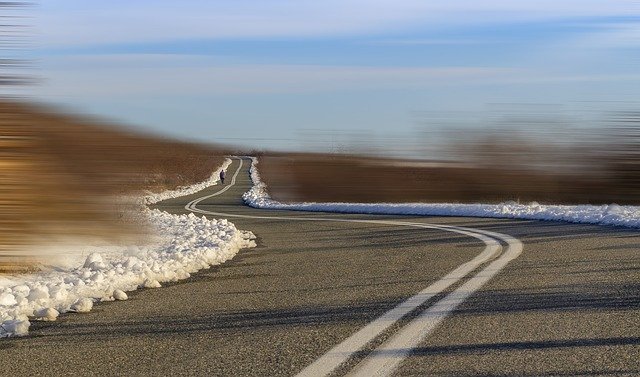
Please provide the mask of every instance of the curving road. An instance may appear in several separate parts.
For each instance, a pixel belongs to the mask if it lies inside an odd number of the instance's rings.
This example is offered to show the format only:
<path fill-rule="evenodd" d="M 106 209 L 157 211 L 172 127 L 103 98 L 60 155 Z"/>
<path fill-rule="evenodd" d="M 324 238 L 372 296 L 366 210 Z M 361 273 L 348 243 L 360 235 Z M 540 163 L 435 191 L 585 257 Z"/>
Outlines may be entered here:
<path fill-rule="evenodd" d="M 258 237 L 258 248 L 242 251 L 234 260 L 162 289 L 137 291 L 129 301 L 99 304 L 90 314 L 62 316 L 58 322 L 34 324 L 30 337 L 0 340 L 4 363 L 0 368 L 8 375 L 170 375 L 412 375 L 640 375 L 640 232 L 623 229 L 561 223 L 467 218 L 374 216 L 256 210 L 242 205 L 241 194 L 249 189 L 248 160 L 236 160 L 227 170 L 234 173 L 230 185 L 212 187 L 196 194 L 159 203 L 157 207 L 172 213 L 193 212 L 228 218 L 241 229 L 252 230 Z"/>

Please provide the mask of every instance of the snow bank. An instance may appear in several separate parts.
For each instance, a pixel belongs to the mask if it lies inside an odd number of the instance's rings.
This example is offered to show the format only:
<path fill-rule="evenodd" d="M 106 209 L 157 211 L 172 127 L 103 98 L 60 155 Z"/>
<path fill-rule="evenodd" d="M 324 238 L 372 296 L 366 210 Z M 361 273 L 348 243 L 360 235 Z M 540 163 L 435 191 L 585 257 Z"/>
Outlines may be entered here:
<path fill-rule="evenodd" d="M 640 206 L 621 206 L 616 204 L 604 205 L 544 205 L 534 202 L 527 204 L 520 204 L 513 202 L 497 204 L 439 204 L 417 203 L 376 203 L 372 204 L 358 203 L 296 203 L 286 204 L 272 200 L 268 194 L 266 185 L 261 181 L 257 168 L 258 160 L 254 158 L 250 170 L 251 176 L 254 186 L 242 196 L 246 204 L 256 208 L 346 213 L 373 214 L 414 215 L 480 217 L 543 220 L 606 225 L 623 226 L 633 228 L 640 228 Z"/>
<path fill-rule="evenodd" d="M 142 213 L 158 236 L 143 246 L 116 246 L 90 247 L 91 253 L 81 262 L 71 267 L 57 267 L 34 274 L 0 276 L 0 337 L 27 334 L 31 320 L 55 320 L 61 312 L 89 312 L 96 301 L 127 300 L 127 292 L 142 287 L 152 288 L 160 287 L 161 283 L 188 278 L 191 273 L 228 261 L 242 248 L 255 247 L 253 233 L 240 231 L 231 223 L 224 219 L 219 220 L 196 216 L 192 213 L 188 215 L 172 215 L 165 212 L 143 208 Z M 147 202 L 152 202 L 195 192 L 211 184 L 219 171 L 209 181 L 187 188 L 155 195 Z M 223 169 L 229 165 L 226 161 Z"/>
<path fill-rule="evenodd" d="M 164 200 L 170 199 L 193 194 L 218 183 L 219 179 L 219 174 L 221 170 L 226 170 L 231 163 L 231 159 L 226 158 L 224 162 L 207 180 L 193 185 L 179 188 L 175 190 L 168 190 L 161 193 L 149 193 L 144 199 L 144 204 L 154 204 Z"/>

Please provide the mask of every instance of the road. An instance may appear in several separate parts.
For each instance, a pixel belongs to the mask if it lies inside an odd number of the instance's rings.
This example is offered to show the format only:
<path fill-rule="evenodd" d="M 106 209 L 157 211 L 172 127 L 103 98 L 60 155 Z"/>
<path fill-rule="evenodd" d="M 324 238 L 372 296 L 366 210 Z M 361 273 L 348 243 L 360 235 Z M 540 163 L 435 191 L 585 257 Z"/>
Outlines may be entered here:
<path fill-rule="evenodd" d="M 233 260 L 159 289 L 145 289 L 132 293 L 129 301 L 101 303 L 90 313 L 62 315 L 57 322 L 35 322 L 28 337 L 0 340 L 5 375 L 317 375 L 330 370 L 335 375 L 482 375 L 640 375 L 640 232 L 628 229 L 565 223 L 450 217 L 375 216 L 257 210 L 244 206 L 240 196 L 251 187 L 246 162 L 234 161 L 227 175 L 239 171 L 233 185 L 215 186 L 192 195 L 158 203 L 156 207 L 172 213 L 224 213 L 238 228 L 255 232 L 258 248 L 241 251 Z"/>

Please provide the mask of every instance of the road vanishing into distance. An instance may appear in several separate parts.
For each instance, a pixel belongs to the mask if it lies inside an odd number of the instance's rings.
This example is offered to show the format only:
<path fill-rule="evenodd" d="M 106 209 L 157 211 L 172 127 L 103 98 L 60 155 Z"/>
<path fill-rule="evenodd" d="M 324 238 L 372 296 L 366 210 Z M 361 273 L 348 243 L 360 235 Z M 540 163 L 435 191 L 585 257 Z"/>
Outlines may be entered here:
<path fill-rule="evenodd" d="M 90 313 L 61 315 L 57 322 L 34 322 L 27 337 L 0 340 L 3 376 L 93 375 L 153 375 L 290 376 L 341 375 L 490 376 L 640 375 L 640 231 L 621 228 L 555 222 L 449 217 L 359 215 L 254 209 L 244 205 L 241 197 L 251 186 L 248 159 L 234 159 L 226 175 L 234 178 L 225 186 L 214 186 L 192 195 L 160 202 L 153 207 L 175 214 L 193 213 L 231 220 L 239 229 L 255 232 L 258 247 L 240 251 L 235 259 L 159 289 L 143 289 L 129 294 L 130 300 L 97 304 Z"/>

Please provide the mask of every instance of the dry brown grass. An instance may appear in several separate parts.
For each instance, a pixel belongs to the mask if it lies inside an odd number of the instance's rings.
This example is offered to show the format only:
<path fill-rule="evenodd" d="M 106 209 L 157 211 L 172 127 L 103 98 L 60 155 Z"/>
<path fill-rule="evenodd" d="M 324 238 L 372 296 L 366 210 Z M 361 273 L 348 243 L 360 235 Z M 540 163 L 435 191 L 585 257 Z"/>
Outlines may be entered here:
<path fill-rule="evenodd" d="M 340 155 L 312 154 L 269 154 L 261 157 L 259 168 L 261 176 L 268 185 L 271 194 L 275 199 L 287 201 L 352 202 L 438 202 L 471 203 L 479 202 L 496 203 L 510 200 L 522 202 L 538 201 L 544 203 L 640 203 L 639 196 L 622 201 L 610 180 L 603 179 L 601 174 L 572 174 L 510 168 L 496 168 L 457 164 L 433 164 L 394 160 Z"/>
<path fill-rule="evenodd" d="M 90 236 L 108 237 L 136 232 L 133 224 L 117 221 L 121 214 L 113 201 L 114 196 L 136 194 L 144 190 L 159 191 L 205 180 L 221 162 L 228 151 L 220 147 L 185 143 L 142 134 L 76 116 L 57 113 L 45 108 L 16 102 L 0 101 L 0 270 L 31 265 L 31 256 L 25 255 L 24 246 L 34 243 L 46 243 L 51 237 Z"/>

